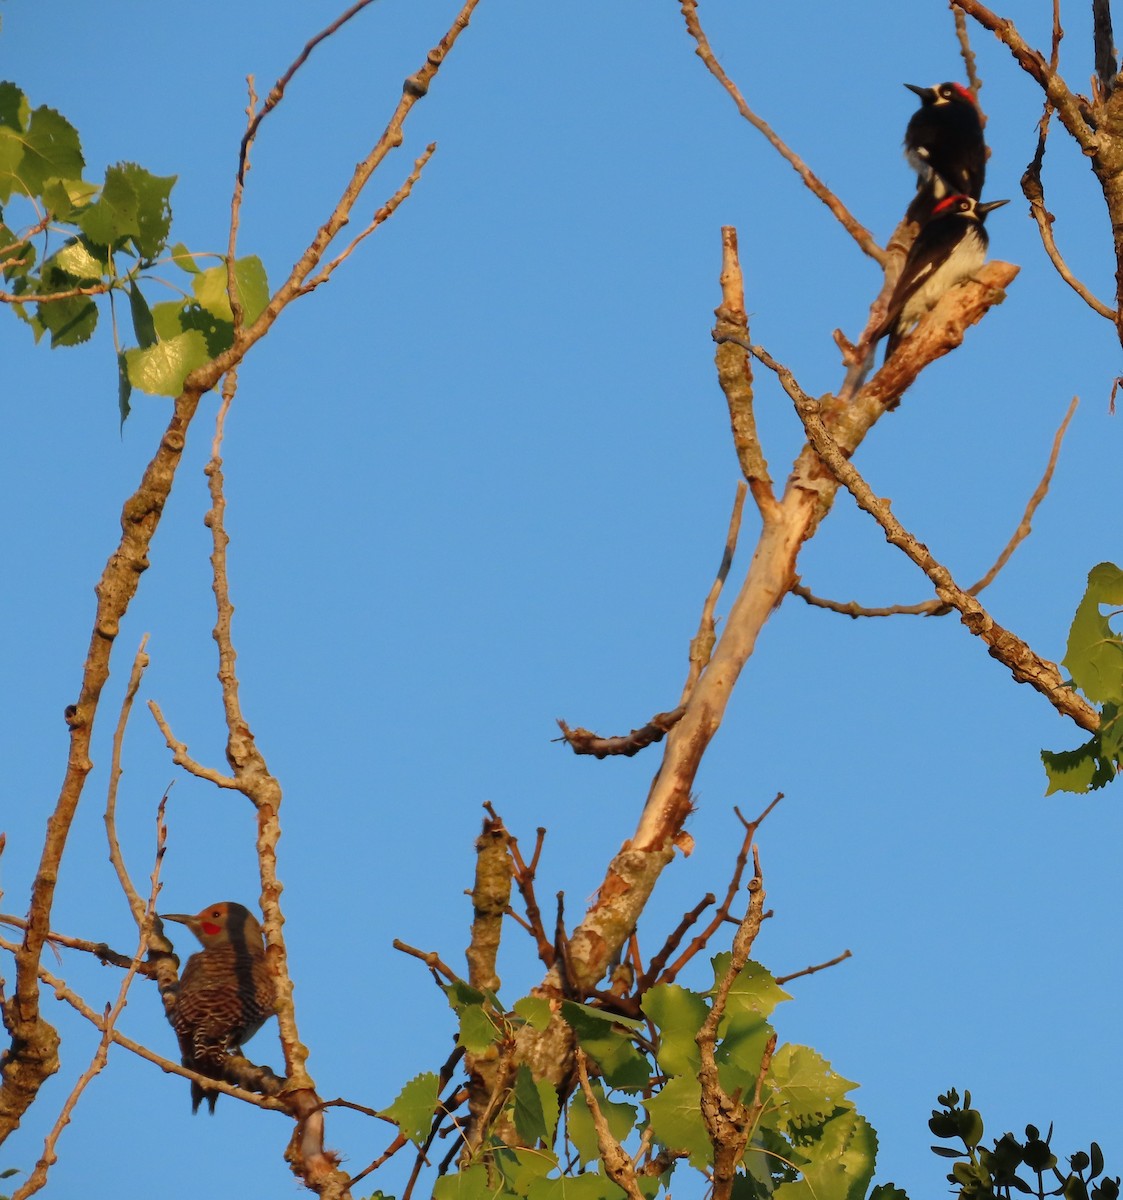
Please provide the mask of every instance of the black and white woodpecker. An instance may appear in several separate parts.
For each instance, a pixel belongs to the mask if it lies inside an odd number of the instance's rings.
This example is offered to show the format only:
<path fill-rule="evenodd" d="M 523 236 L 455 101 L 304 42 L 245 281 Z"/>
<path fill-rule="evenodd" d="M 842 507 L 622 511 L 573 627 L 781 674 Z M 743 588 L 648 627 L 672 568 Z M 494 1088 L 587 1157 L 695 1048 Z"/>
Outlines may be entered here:
<path fill-rule="evenodd" d="M 984 264 L 988 242 L 984 222 L 987 214 L 1009 201 L 1000 200 L 983 203 L 968 195 L 953 194 L 937 201 L 930 216 L 917 235 L 888 304 L 886 317 L 874 340 L 887 333 L 886 359 L 892 356 L 899 342 L 948 290 L 974 275 Z"/>
<path fill-rule="evenodd" d="M 906 157 L 918 174 L 918 190 L 907 214 L 910 219 L 921 222 L 926 218 L 935 203 L 949 195 L 960 194 L 979 200 L 985 178 L 986 152 L 980 111 L 970 91 L 958 83 L 946 82 L 933 87 L 925 87 L 909 84 L 904 85 L 920 97 L 922 106 L 913 114 L 906 128 L 904 143 Z"/>

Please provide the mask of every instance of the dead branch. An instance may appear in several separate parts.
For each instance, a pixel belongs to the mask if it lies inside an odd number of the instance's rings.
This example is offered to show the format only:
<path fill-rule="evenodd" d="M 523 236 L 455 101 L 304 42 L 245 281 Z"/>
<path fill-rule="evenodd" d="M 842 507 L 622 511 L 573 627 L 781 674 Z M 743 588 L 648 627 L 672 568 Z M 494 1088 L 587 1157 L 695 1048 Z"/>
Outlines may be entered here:
<path fill-rule="evenodd" d="M 971 47 L 964 14 L 949 1 L 949 8 L 953 13 L 954 22 L 961 55 L 963 59 L 970 89 L 977 101 L 983 84 L 977 73 L 976 57 Z"/>
<path fill-rule="evenodd" d="M 439 976 L 443 975 L 450 983 L 464 982 L 443 962 L 435 951 L 426 952 L 409 945 L 395 938 L 392 944 L 393 948 L 401 952 L 419 959 L 428 966 L 435 979 L 439 982 Z"/>
<path fill-rule="evenodd" d="M 672 711 L 655 714 L 646 725 L 630 731 L 629 735 L 604 737 L 584 728 L 571 729 L 562 718 L 556 719 L 564 738 L 577 755 L 590 755 L 600 759 L 611 756 L 633 756 L 648 746 L 659 742 L 681 717 L 684 710 L 680 707 Z"/>
<path fill-rule="evenodd" d="M 1033 516 L 1048 492 L 1058 459 L 1064 436 L 1078 405 L 1078 398 L 1074 396 L 1054 437 L 1048 462 L 1041 480 L 1029 499 L 1020 522 L 1007 544 L 991 567 L 979 580 L 966 590 L 968 595 L 976 596 L 993 582 L 1017 548 L 1031 533 Z M 792 587 L 792 592 L 805 600 L 809 605 L 822 608 L 855 618 L 906 615 L 940 616 L 954 610 L 938 598 L 915 604 L 873 608 L 860 605 L 857 601 L 840 602 L 816 596 L 798 580 Z"/>
<path fill-rule="evenodd" d="M 1100 91 L 1099 99 L 1107 100 L 1114 89 L 1118 70 L 1115 49 L 1110 4 L 1110 0 L 1092 0 L 1094 52 L 1096 77 Z M 1056 5 L 1060 0 L 1054 0 Z"/>
<path fill-rule="evenodd" d="M 761 347 L 753 347 L 753 356 L 775 372 L 795 406 L 813 447 L 831 473 L 854 497 L 859 506 L 881 524 L 889 542 L 903 551 L 931 580 L 940 598 L 957 610 L 968 629 L 986 643 L 990 654 L 1007 666 L 1016 681 L 1029 684 L 1044 695 L 1061 714 L 1069 717 L 1082 728 L 1094 731 L 1099 727 L 1099 714 L 1070 688 L 1066 686 L 1056 665 L 1041 658 L 1022 640 L 996 623 L 976 600 L 956 585 L 947 569 L 938 563 L 923 544 L 910 534 L 890 512 L 887 502 L 878 499 L 849 461 L 824 424 L 820 403 L 802 391 L 789 370 L 774 360 Z"/>
<path fill-rule="evenodd" d="M 689 669 L 680 700 L 680 708 L 686 704 L 699 678 L 709 662 L 716 639 L 715 610 L 733 560 L 740 532 L 746 488 L 745 482 L 739 482 L 736 491 L 724 550 L 717 574 L 704 603 L 697 633 L 690 643 L 689 658 Z"/>
<path fill-rule="evenodd" d="M 508 843 L 514 865 L 514 880 L 522 896 L 527 916 L 526 925 L 535 941 L 539 957 L 548 970 L 554 965 L 555 957 L 552 943 L 545 931 L 534 888 L 537 867 L 543 846 L 546 833 L 545 827 L 537 827 L 535 848 L 529 865 L 524 860 L 516 838 L 511 835 Z"/>
<path fill-rule="evenodd" d="M 476 843 L 477 862 L 473 892 L 473 921 L 470 942 L 466 955 L 469 966 L 469 984 L 480 990 L 497 991 L 500 985 L 496 962 L 501 937 L 503 917 L 509 905 L 513 867 L 513 862 L 508 850 L 509 836 L 500 817 L 490 817 L 484 822 L 483 831 Z"/>
<path fill-rule="evenodd" d="M 794 169 L 811 192 L 824 203 L 843 227 L 866 254 L 883 266 L 886 260 L 886 253 L 877 243 L 870 232 L 855 218 L 836 196 L 783 141 L 766 122 L 750 109 L 739 89 L 726 74 L 717 59 L 701 26 L 697 13 L 697 0 L 679 0 L 687 30 L 697 43 L 696 53 L 733 100 L 742 117 L 755 127 Z"/>
<path fill-rule="evenodd" d="M 748 339 L 748 322 L 744 301 L 743 280 L 739 269 L 736 228 L 725 226 L 721 229 L 723 254 L 720 281 L 723 299 L 715 312 L 715 362 L 719 382 L 728 404 L 734 445 L 743 475 L 764 518 L 776 515 L 776 501 L 771 480 L 757 430 L 753 406 L 753 381 L 750 356 L 734 344 L 723 340 L 725 334 L 740 335 Z"/>
<path fill-rule="evenodd" d="M 685 913 L 679 924 L 668 936 L 662 948 L 652 958 L 646 970 L 640 974 L 637 993 L 641 995 L 647 991 L 660 976 L 669 958 L 681 942 L 686 933 L 697 921 L 704 910 L 717 902 L 713 893 L 708 893 L 693 909 Z M 665 982 L 671 982 L 672 977 Z"/>

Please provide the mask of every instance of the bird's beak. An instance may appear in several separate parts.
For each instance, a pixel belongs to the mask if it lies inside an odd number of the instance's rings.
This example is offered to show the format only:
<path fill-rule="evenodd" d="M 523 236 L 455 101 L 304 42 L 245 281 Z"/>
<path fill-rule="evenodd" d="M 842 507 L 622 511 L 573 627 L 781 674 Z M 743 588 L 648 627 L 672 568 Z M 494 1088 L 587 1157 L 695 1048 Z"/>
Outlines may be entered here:
<path fill-rule="evenodd" d="M 926 87 L 905 83 L 903 86 L 910 90 L 923 99 L 927 98 L 932 89 Z"/>
<path fill-rule="evenodd" d="M 1003 199 L 977 205 L 977 210 L 984 215 L 992 211 L 1009 203 L 1009 199 Z"/>
<path fill-rule="evenodd" d="M 184 924 L 189 926 L 194 917 L 183 914 L 157 914 L 158 918 L 164 921 L 170 921 Z"/>

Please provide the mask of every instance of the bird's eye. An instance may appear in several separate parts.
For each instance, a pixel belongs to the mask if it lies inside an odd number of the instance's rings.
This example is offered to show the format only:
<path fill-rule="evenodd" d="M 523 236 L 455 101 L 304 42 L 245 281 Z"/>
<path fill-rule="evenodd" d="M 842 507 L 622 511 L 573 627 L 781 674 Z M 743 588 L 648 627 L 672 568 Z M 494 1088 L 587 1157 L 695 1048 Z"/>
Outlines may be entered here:
<path fill-rule="evenodd" d="M 939 89 L 941 96 L 945 99 L 950 99 L 952 95 L 952 89 L 945 85 Z"/>

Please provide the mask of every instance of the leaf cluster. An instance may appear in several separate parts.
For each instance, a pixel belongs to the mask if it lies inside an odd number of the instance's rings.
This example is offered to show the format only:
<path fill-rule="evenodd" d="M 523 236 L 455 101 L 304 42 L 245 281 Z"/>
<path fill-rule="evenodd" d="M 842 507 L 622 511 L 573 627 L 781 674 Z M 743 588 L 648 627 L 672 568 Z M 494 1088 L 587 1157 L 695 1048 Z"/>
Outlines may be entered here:
<path fill-rule="evenodd" d="M 646 1198 L 670 1188 L 672 1172 L 681 1159 L 705 1174 L 712 1167 L 713 1149 L 702 1114 L 698 1036 L 731 960 L 728 953 L 713 958 L 714 986 L 703 993 L 673 983 L 654 986 L 643 998 L 643 1021 L 624 1017 L 593 1005 L 562 1001 L 559 1014 L 589 1059 L 594 1101 L 615 1139 L 635 1158 L 637 1186 Z M 874 1131 L 846 1095 L 857 1085 L 835 1073 L 823 1058 L 808 1047 L 787 1044 L 779 1047 L 761 1084 L 763 1110 L 746 1149 L 735 1195 L 746 1200 L 863 1200 L 872 1179 L 877 1142 Z M 614 1200 L 624 1194 L 605 1172 L 593 1114 L 582 1088 L 558 1089 L 519 1064 L 500 1113 L 519 1144 L 493 1135 L 471 1162 L 436 1181 L 435 1200 L 474 1200 L 485 1196 L 529 1200 Z M 777 1004 L 789 998 L 763 966 L 751 961 L 734 982 L 718 1032 L 716 1055 L 721 1083 L 728 1094 L 753 1096 L 772 1029 L 769 1018 Z M 471 1054 L 508 1053 L 522 1023 L 543 1031 L 554 1017 L 548 1000 L 526 996 L 506 1012 L 495 995 L 457 981 L 444 989 L 459 1022 L 458 1042 Z M 430 1072 L 411 1081 L 385 1113 L 419 1147 L 427 1140 L 440 1107 L 437 1075 Z M 875 1200 L 905 1200 L 903 1192 L 881 1188 Z"/>
<path fill-rule="evenodd" d="M 1102 705 L 1100 725 L 1093 737 L 1080 748 L 1062 752 L 1042 751 L 1042 758 L 1049 781 L 1047 795 L 1057 791 L 1083 793 L 1103 787 L 1114 779 L 1123 761 L 1123 639 L 1109 624 L 1123 606 L 1123 570 L 1113 564 L 1104 562 L 1094 567 L 1089 574 L 1086 591 L 1077 608 L 1070 631 L 1064 664 L 1071 676 L 1072 685 L 1093 702 Z M 1110 605 L 1113 611 L 1106 614 L 1101 610 Z"/>
<path fill-rule="evenodd" d="M 51 347 L 79 345 L 91 339 L 99 319 L 98 299 L 108 297 L 117 354 L 121 420 L 128 416 L 132 387 L 157 395 L 177 396 L 188 373 L 231 345 L 234 333 L 226 264 L 221 255 L 192 254 L 182 243 L 168 248 L 172 217 L 170 198 L 176 176 L 156 176 L 133 162 L 109 166 L 100 185 L 84 178 L 85 162 L 77 129 L 58 112 L 45 106 L 32 109 L 24 93 L 13 83 L 0 81 L 0 262 L 4 299 L 39 341 L 48 333 Z M 269 294 L 265 271 L 258 257 L 238 259 L 234 274 L 246 322 L 252 322 L 267 305 Z M 116 318 L 115 299 L 126 300 L 135 346 L 124 347 Z M 141 285 L 160 282 L 180 298 L 150 306 Z M 13 207 L 22 203 L 29 207 L 30 223 L 22 227 L 10 218 Z M 182 272 L 175 282 L 160 277 L 159 270 L 170 264 Z M 218 259 L 218 265 L 203 269 L 196 259 Z"/>
<path fill-rule="evenodd" d="M 961 1141 L 963 1150 L 952 1146 L 932 1146 L 933 1153 L 956 1161 L 947 1177 L 962 1200 L 1010 1200 L 1015 1191 L 1044 1200 L 1048 1196 L 1062 1197 L 1066 1200 L 1119 1200 L 1120 1178 L 1102 1178 L 1105 1163 L 1100 1147 L 1093 1140 L 1089 1152 L 1079 1151 L 1068 1157 L 1069 1171 L 1064 1174 L 1058 1167 L 1058 1159 L 1051 1149 L 1052 1126 L 1043 1139 L 1037 1126 L 1027 1124 L 1023 1141 L 1008 1132 L 994 1142 L 991 1150 L 981 1146 L 985 1126 L 980 1112 L 971 1107 L 971 1093 L 966 1090 L 961 1103 L 956 1088 L 937 1098 L 942 1109 L 933 1110 L 928 1128 L 939 1139 Z M 1046 1180 L 1058 1186 L 1046 1188 Z M 1034 1176 L 1034 1183 L 1022 1176 Z"/>

